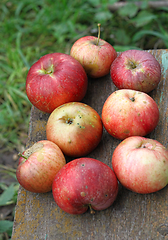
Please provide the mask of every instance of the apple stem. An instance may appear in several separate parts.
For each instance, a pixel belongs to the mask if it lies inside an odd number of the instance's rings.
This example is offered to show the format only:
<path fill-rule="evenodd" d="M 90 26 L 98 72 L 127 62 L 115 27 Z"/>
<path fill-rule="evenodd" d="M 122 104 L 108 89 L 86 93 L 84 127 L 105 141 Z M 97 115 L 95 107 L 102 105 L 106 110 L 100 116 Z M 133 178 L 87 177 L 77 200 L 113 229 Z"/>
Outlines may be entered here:
<path fill-rule="evenodd" d="M 97 46 L 99 45 L 100 35 L 100 28 L 101 24 L 99 23 L 97 24 L 98 28 L 98 33 Z"/>
<path fill-rule="evenodd" d="M 47 71 L 46 69 L 46 74 L 51 74 L 52 72 L 51 68 L 50 70 L 49 68 Z"/>
<path fill-rule="evenodd" d="M 91 214 L 95 214 L 95 212 L 89 203 L 90 212 Z"/>
<path fill-rule="evenodd" d="M 69 118 L 66 120 L 66 123 L 70 125 L 71 124 L 73 123 L 73 119 Z"/>
<path fill-rule="evenodd" d="M 131 69 L 135 69 L 137 66 L 137 64 L 136 63 L 131 61 L 130 63 L 130 67 Z"/>
<path fill-rule="evenodd" d="M 21 157 L 22 157 L 27 160 L 28 158 L 23 155 L 22 153 L 18 153 L 18 156 Z"/>

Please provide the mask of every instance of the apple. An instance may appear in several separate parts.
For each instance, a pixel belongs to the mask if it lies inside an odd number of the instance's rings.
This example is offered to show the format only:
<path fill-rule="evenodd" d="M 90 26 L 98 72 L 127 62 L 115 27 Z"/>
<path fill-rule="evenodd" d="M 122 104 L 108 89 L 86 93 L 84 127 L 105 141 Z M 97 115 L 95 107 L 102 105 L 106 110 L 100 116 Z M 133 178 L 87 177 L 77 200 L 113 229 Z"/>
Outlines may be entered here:
<path fill-rule="evenodd" d="M 70 214 L 81 214 L 85 212 L 90 208 L 90 213 L 95 213 L 94 209 L 95 210 L 103 210 L 111 206 L 115 200 L 117 196 L 118 192 L 118 182 L 116 177 L 113 171 L 109 166 L 102 162 L 96 159 L 90 158 L 79 158 L 73 160 L 69 162 L 57 173 L 53 182 L 52 189 L 53 198 L 58 206 L 64 211 Z"/>
<path fill-rule="evenodd" d="M 26 83 L 26 91 L 28 98 L 33 105 L 40 110 L 47 113 L 51 113 L 55 108 L 67 102 L 76 101 L 81 101 L 86 94 L 88 82 L 87 75 L 85 71 L 79 62 L 69 55 L 62 53 L 50 53 L 52 54 L 47 54 L 42 57 L 36 62 L 32 65 L 28 72 Z"/>
<path fill-rule="evenodd" d="M 166 186 L 168 182 L 168 150 L 160 143 L 156 140 L 151 139 L 139 136 L 133 136 L 127 138 L 120 143 L 115 149 L 112 156 L 112 166 L 115 173 L 120 183 L 126 188 L 134 192 L 144 194 L 155 192 L 160 190 Z"/>
<path fill-rule="evenodd" d="M 141 50 L 128 50 L 123 52 L 115 59 L 111 65 L 110 71 L 110 75 L 113 82 L 115 86 L 119 89 L 129 89 L 136 90 L 148 93 L 149 92 L 156 88 L 160 81 L 161 77 L 161 68 L 159 63 L 156 59 L 151 53 Z"/>
<path fill-rule="evenodd" d="M 112 93 L 106 100 L 103 106 L 102 111 L 102 121 L 105 128 L 110 135 L 121 140 L 126 139 L 124 138 L 137 135 L 140 136 L 144 136 L 148 134 L 154 130 L 158 123 L 159 119 L 159 110 L 157 105 L 155 101 L 146 93 L 134 90 L 126 89 L 120 89 Z"/>
<path fill-rule="evenodd" d="M 101 119 L 99 115 L 93 108 L 88 105 L 81 102 L 71 102 L 62 105 L 55 109 L 50 115 L 47 122 L 46 129 L 46 135 L 48 140 L 53 142 L 58 145 L 64 154 L 71 157 L 80 157 L 88 154 L 97 147 L 101 139 L 103 131 L 103 125 Z"/>
<path fill-rule="evenodd" d="M 52 187 L 52 184 L 56 174 L 66 163 L 65 158 L 62 152 L 58 146 L 52 142 L 51 142 L 47 140 L 42 140 L 37 142 L 31 147 L 26 150 L 21 154 L 18 155 L 20 156 L 16 174 L 16 176 L 18 181 L 23 188 L 31 192 L 39 193 L 43 193 L 51 191 Z"/>
<path fill-rule="evenodd" d="M 111 65 L 114 60 L 117 56 L 117 53 L 111 44 L 102 39 L 100 39 L 100 24 L 98 24 L 99 29 L 99 33 L 98 37 L 92 36 L 86 36 L 79 39 L 73 44 L 70 51 L 70 55 L 80 62 L 84 68 L 89 77 L 94 78 L 99 78 L 109 74 Z"/>

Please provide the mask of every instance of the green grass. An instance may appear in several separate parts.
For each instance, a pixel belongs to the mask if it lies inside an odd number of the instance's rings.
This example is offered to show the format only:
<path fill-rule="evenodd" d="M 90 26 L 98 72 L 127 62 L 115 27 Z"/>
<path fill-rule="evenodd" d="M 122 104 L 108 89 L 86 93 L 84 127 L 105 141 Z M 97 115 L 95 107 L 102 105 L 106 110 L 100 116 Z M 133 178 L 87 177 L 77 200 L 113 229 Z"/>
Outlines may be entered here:
<path fill-rule="evenodd" d="M 2 210 L 4 207 L 4 211 L 2 211 L 0 221 L 0 240 L 5 240 L 10 238 L 12 234 L 13 223 L 15 207 L 17 200 L 17 195 L 19 187 L 19 183 L 17 182 L 16 175 L 16 170 L 0 164 L 0 174 L 3 174 L 4 178 L 6 177 L 10 177 L 9 176 L 13 178 L 13 182 L 10 185 L 5 183 L 7 182 L 3 179 L 0 183 L 0 194 L 1 192 L 0 199 L 0 206 Z M 9 209 L 8 207 L 9 205 Z M 4 218 L 3 216 L 4 214 Z"/>
<path fill-rule="evenodd" d="M 6 0 L 1 0 L 0 7 L 0 32 L 1 36 L 0 47 L 0 153 L 8 151 L 21 151 L 26 145 L 30 114 L 31 105 L 26 95 L 25 88 L 26 77 L 30 66 L 42 56 L 48 53 L 55 52 L 61 52 L 69 54 L 71 46 L 77 39 L 86 35 L 92 35 L 97 36 L 97 23 L 101 22 L 101 38 L 112 44 L 117 51 L 124 51 L 128 49 L 147 49 L 168 48 L 168 8 L 163 7 L 154 10 L 147 5 L 148 1 L 144 0 L 140 8 L 135 5 L 133 0 L 129 0 L 127 5 L 114 12 L 109 11 L 108 5 L 117 2 L 117 0 L 83 0 L 85 1 L 75 0 L 71 1 L 65 0 L 14 0 L 10 1 Z M 13 197 L 5 203 L 10 204 L 11 199 L 15 198 L 15 190 L 18 185 L 0 186 L 1 192 L 9 193 L 8 188 L 12 189 Z M 6 219 L 2 219 L 4 222 L 0 224 L 6 224 L 6 236 L 10 236 L 12 223 L 6 223 Z"/>
<path fill-rule="evenodd" d="M 59 0 L 55 1 L 49 0 L 21 0 L 23 1 L 16 0 L 10 1 L 2 0 L 0 4 L 0 30 L 1 34 L 0 55 L 0 151 L 10 151 L 14 149 L 18 151 L 24 147 L 26 142 L 31 104 L 28 100 L 25 91 L 25 83 L 28 70 L 33 63 L 42 56 L 51 52 L 61 52 L 69 54 L 70 48 L 75 41 L 79 38 L 86 35 L 97 35 L 97 23 L 101 22 L 101 37 L 113 45 L 117 51 L 122 51 L 133 48 L 146 49 L 157 47 L 164 48 L 168 48 L 168 36 L 167 32 L 168 20 L 168 9 L 164 9 L 152 10 L 147 7 L 146 1 L 142 1 L 143 3 L 139 10 L 132 1 L 128 1 L 129 4 L 115 12 L 111 12 L 108 8 L 108 4 L 114 4 L 115 0 L 108 1 L 93 0 L 85 1 L 73 0 L 75 1 Z"/>

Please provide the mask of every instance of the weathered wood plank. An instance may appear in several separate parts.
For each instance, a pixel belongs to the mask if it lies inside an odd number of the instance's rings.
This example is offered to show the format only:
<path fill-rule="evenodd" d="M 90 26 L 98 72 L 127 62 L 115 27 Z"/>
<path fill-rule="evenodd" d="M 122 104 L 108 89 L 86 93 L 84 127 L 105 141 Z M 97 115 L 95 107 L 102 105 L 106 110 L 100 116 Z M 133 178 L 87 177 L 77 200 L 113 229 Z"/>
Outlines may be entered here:
<path fill-rule="evenodd" d="M 18 200 L 16 208 L 14 225 L 13 230 L 12 240 L 32 239 L 45 240 L 53 240 L 57 239 L 74 240 L 74 239 L 83 240 L 87 239 L 90 240 L 137 240 L 142 239 L 149 240 L 168 239 L 168 186 L 160 191 L 155 193 L 144 195 L 133 193 L 120 186 L 118 197 L 114 204 L 109 208 L 103 211 L 97 211 L 95 215 L 92 215 L 88 212 L 84 214 L 75 216 L 63 212 L 55 203 L 51 193 L 41 194 L 37 194 L 26 191 L 20 186 L 18 196 Z M 155 130 L 147 137 L 153 138 L 161 142 L 164 146 L 168 147 L 168 67 L 168 50 L 148 50 L 154 55 L 161 65 L 162 69 L 162 77 L 158 87 L 150 93 L 158 105 L 160 112 L 160 118 L 159 123 Z M 109 76 L 100 79 L 90 80 L 87 94 L 83 101 L 91 106 L 101 115 L 102 107 L 107 97 L 116 89 Z M 39 140 L 46 139 L 45 127 L 49 114 L 45 114 L 41 112 L 34 107 L 32 107 L 29 131 L 27 147 L 31 145 Z M 95 158 L 104 162 L 111 167 L 111 158 L 114 150 L 120 141 L 113 138 L 104 129 L 102 141 L 99 145 L 89 156 Z"/>

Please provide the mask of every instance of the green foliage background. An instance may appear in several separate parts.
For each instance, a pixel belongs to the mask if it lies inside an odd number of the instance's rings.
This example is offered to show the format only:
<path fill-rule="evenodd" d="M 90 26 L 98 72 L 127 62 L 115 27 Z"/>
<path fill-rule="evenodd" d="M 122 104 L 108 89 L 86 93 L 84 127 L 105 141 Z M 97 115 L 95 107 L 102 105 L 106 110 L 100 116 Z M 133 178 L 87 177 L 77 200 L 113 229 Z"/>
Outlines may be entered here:
<path fill-rule="evenodd" d="M 71 1 L 65 0 L 14 0 L 10 1 L 6 0 L 1 0 L 0 5 L 0 34 L 1 38 L 0 43 L 0 153 L 8 151 L 22 151 L 26 143 L 31 105 L 25 93 L 25 85 L 27 73 L 31 65 L 42 56 L 48 53 L 55 52 L 61 52 L 69 54 L 71 46 L 77 39 L 86 35 L 92 35 L 97 36 L 97 23 L 101 23 L 101 38 L 109 42 L 118 51 L 124 51 L 130 49 L 155 49 L 168 48 L 168 7 L 162 7 L 154 9 L 148 6 L 148 0 L 140 1 L 140 6 L 136 5 L 134 0 L 128 0 L 126 5 L 115 11 L 110 11 L 110 5 L 120 1 L 114 0 L 75 0 Z M 18 186 L 16 180 L 15 183 L 9 186 L 2 183 L 0 186 L 1 191 L 0 200 L 0 207 L 16 203 Z M 11 236 L 13 222 L 4 219 L 0 221 L 0 240 Z M 12 173 L 14 178 L 16 173 Z"/>
<path fill-rule="evenodd" d="M 129 49 L 147 49 L 168 48 L 168 7 L 153 9 L 148 7 L 148 1 L 141 1 L 141 6 L 139 7 L 135 4 L 133 0 L 127 1 L 127 5 L 114 12 L 109 10 L 109 6 L 119 1 L 113 0 L 92 0 L 82 1 L 76 0 L 72 1 L 64 0 L 59 0 L 55 1 L 51 0 L 14 0 L 10 1 L 6 0 L 1 0 L 0 7 L 0 30 L 1 34 L 0 53 L 0 151 L 10 151 L 14 149 L 18 151 L 24 146 L 26 141 L 31 104 L 29 102 L 25 93 L 25 84 L 27 72 L 31 65 L 43 55 L 53 52 L 61 52 L 69 54 L 70 49 L 73 43 L 79 38 L 86 35 L 93 35 L 97 36 L 97 23 L 101 22 L 101 37 L 113 45 L 117 51 L 123 51 Z"/>

